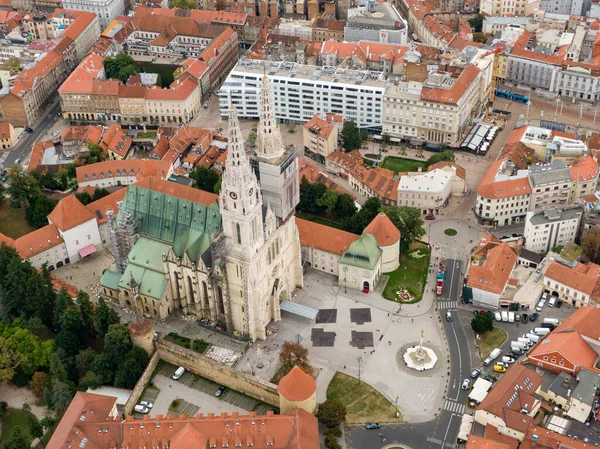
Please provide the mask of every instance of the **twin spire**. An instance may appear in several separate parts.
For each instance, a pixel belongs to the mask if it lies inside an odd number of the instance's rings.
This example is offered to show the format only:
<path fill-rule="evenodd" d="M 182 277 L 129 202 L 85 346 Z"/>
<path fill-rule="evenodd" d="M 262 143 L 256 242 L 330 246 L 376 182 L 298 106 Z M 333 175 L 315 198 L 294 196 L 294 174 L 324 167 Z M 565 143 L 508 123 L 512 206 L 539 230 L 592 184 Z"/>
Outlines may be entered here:
<path fill-rule="evenodd" d="M 229 137 L 228 148 L 227 165 L 223 175 L 223 185 L 238 186 L 248 184 L 255 182 L 254 174 L 250 165 L 249 159 L 244 147 L 244 142 L 235 106 L 230 103 L 229 116 Z"/>
<path fill-rule="evenodd" d="M 268 77 L 264 75 L 262 81 L 261 98 L 259 116 L 259 125 L 257 131 L 257 147 L 256 151 L 258 159 L 263 159 L 272 160 L 280 158 L 284 152 L 283 140 L 276 119 L 272 94 Z"/>

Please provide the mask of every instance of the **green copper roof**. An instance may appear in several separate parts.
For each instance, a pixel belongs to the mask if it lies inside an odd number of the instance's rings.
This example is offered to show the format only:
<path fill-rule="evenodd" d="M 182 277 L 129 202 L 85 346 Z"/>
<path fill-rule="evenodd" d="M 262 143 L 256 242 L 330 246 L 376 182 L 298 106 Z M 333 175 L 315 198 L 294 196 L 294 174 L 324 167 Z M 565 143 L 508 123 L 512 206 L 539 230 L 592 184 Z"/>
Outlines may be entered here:
<path fill-rule="evenodd" d="M 136 230 L 140 234 L 172 244 L 180 237 L 189 231 L 197 231 L 201 233 L 208 233 L 210 238 L 221 230 L 221 217 L 218 207 L 207 206 L 187 200 L 137 186 L 129 186 L 119 212 L 119 218 L 127 212 L 131 212 L 135 219 Z"/>
<path fill-rule="evenodd" d="M 339 263 L 372 270 L 375 269 L 377 262 L 381 256 L 382 251 L 373 235 L 364 232 L 358 239 L 351 243 L 348 248 L 341 257 Z"/>
<path fill-rule="evenodd" d="M 208 206 L 184 199 L 136 186 L 129 186 L 119 212 L 120 219 L 126 212 L 132 213 L 138 234 L 173 245 L 173 251 L 178 257 L 182 257 L 185 251 L 194 263 L 199 262 L 200 257 L 208 248 L 215 235 L 221 230 L 222 220 L 218 205 L 214 203 Z"/>
<path fill-rule="evenodd" d="M 132 276 L 138 284 L 140 294 L 157 299 L 160 299 L 167 285 L 167 280 L 164 273 L 160 273 L 131 263 L 127 265 L 127 266 L 118 286 L 129 291 L 130 287 L 129 284 Z"/>
<path fill-rule="evenodd" d="M 171 245 L 142 236 L 137 240 L 128 256 L 129 263 L 137 265 L 141 267 L 150 269 L 157 272 L 164 273 L 164 267 L 162 257 L 163 254 L 167 255 Z"/>
<path fill-rule="evenodd" d="M 122 276 L 120 273 L 112 271 L 108 269 L 104 271 L 102 276 L 100 280 L 100 285 L 109 288 L 113 290 L 119 290 L 119 283 Z"/>

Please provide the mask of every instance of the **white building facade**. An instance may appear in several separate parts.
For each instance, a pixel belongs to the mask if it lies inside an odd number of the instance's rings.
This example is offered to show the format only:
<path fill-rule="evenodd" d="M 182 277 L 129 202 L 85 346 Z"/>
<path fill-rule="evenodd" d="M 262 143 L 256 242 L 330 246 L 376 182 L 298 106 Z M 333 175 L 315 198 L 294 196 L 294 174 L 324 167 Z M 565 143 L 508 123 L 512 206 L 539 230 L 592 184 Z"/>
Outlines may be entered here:
<path fill-rule="evenodd" d="M 115 17 L 125 14 L 125 5 L 124 0 L 65 0 L 62 2 L 63 8 L 67 9 L 85 11 L 93 13 L 97 15 L 101 29 L 104 30 Z"/>
<path fill-rule="evenodd" d="M 579 233 L 581 218 L 583 214 L 583 206 L 579 205 L 573 205 L 563 208 L 554 208 L 539 212 L 528 212 L 524 228 L 525 248 L 536 253 L 542 253 L 547 252 L 558 246 L 562 246 L 575 240 Z"/>
<path fill-rule="evenodd" d="M 414 207 L 420 209 L 422 214 L 434 213 L 437 214 L 445 207 L 452 193 L 452 173 L 440 169 L 436 169 L 430 172 L 420 173 L 412 173 L 402 176 L 398 188 L 398 205 Z"/>

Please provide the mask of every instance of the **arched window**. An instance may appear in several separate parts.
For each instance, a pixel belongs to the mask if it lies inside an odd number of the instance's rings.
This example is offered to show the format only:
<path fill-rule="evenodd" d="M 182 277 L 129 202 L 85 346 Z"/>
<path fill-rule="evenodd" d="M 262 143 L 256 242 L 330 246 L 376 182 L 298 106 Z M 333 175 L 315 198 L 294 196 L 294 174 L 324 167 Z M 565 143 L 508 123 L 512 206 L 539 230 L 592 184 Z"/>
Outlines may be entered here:
<path fill-rule="evenodd" d="M 218 286 L 217 289 L 217 297 L 220 314 L 224 314 L 225 312 L 223 299 L 222 290 L 220 286 Z"/>
<path fill-rule="evenodd" d="M 205 305 L 208 309 L 209 306 L 209 299 L 208 294 L 207 285 L 205 281 L 202 281 L 203 293 L 204 297 Z"/>
<path fill-rule="evenodd" d="M 188 288 L 190 296 L 191 302 L 195 302 L 193 286 L 191 277 L 189 276 L 187 277 L 188 283 Z"/>
<path fill-rule="evenodd" d="M 241 246 L 241 234 L 240 227 L 239 223 L 236 223 L 236 229 L 238 245 L 239 243 Z"/>

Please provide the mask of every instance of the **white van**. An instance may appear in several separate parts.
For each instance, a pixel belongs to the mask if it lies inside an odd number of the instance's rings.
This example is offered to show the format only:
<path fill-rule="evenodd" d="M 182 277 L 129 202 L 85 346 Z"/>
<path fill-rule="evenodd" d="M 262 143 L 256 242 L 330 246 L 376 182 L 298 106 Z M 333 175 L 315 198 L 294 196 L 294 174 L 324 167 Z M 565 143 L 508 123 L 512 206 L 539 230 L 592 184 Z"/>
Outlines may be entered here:
<path fill-rule="evenodd" d="M 518 341 L 522 343 L 527 347 L 529 347 L 533 344 L 532 343 L 528 338 L 524 337 L 518 337 Z"/>
<path fill-rule="evenodd" d="M 134 410 L 139 413 L 146 414 L 149 412 L 149 408 L 143 405 L 139 404 L 134 407 Z"/>
<path fill-rule="evenodd" d="M 184 368 L 180 366 L 175 372 L 172 377 L 174 380 L 178 380 L 184 374 L 185 370 Z"/>
<path fill-rule="evenodd" d="M 515 313 L 513 312 L 508 312 L 508 322 L 510 323 L 514 323 L 515 319 Z"/>
<path fill-rule="evenodd" d="M 548 302 L 548 307 L 554 307 L 557 298 L 555 296 L 551 296 L 549 301 Z"/>
<path fill-rule="evenodd" d="M 500 356 L 502 352 L 499 348 L 494 348 L 496 349 L 492 350 L 489 356 L 492 360 L 495 360 Z"/>
<path fill-rule="evenodd" d="M 551 324 L 555 326 L 557 326 L 561 323 L 560 322 L 558 319 L 552 318 L 544 318 L 543 321 L 543 323 L 547 324 Z"/>
<path fill-rule="evenodd" d="M 541 299 L 538 304 L 536 308 L 537 313 L 542 311 L 544 306 L 546 302 L 546 300 L 545 299 Z"/>
<path fill-rule="evenodd" d="M 516 361 L 511 357 L 507 356 L 503 356 L 501 360 L 503 362 L 508 364 L 512 364 Z"/>
<path fill-rule="evenodd" d="M 547 328 L 543 328 L 539 327 L 541 328 L 535 328 L 533 331 L 534 334 L 539 336 L 543 336 L 548 335 L 551 331 L 551 330 Z"/>
<path fill-rule="evenodd" d="M 508 322 L 508 312 L 504 311 L 501 312 L 502 321 L 504 322 Z"/>
<path fill-rule="evenodd" d="M 534 344 L 538 342 L 540 340 L 540 336 L 537 335 L 532 333 L 528 333 L 530 334 L 526 334 L 526 338 L 533 342 Z"/>

